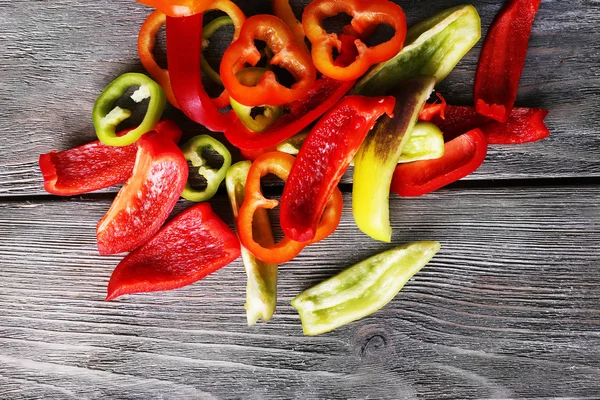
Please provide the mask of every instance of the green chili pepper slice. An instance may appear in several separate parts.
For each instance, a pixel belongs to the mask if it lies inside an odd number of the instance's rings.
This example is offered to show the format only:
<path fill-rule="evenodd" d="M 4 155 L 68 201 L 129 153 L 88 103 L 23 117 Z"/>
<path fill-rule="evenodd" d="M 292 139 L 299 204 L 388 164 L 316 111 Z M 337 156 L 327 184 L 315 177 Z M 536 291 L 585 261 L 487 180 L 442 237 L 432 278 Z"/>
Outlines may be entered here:
<path fill-rule="evenodd" d="M 412 130 L 406 143 L 403 148 L 401 156 L 398 163 L 404 163 L 422 160 L 428 160 L 440 158 L 444 155 L 444 139 L 442 131 L 434 124 L 427 122 L 417 122 Z"/>
<path fill-rule="evenodd" d="M 191 163 L 193 167 L 198 167 L 198 174 L 204 177 L 207 182 L 207 186 L 202 190 L 195 190 L 188 181 L 182 195 L 184 199 L 195 202 L 200 202 L 207 201 L 215 195 L 221 183 L 225 178 L 227 171 L 231 165 L 231 155 L 227 148 L 219 141 L 208 135 L 198 135 L 189 140 L 182 148 L 184 156 Z M 207 164 L 207 160 L 203 157 L 203 153 L 211 148 L 223 158 L 223 163 L 220 168 L 216 169 L 212 168 Z"/>
<path fill-rule="evenodd" d="M 278 265 L 264 262 L 258 259 L 242 246 L 241 250 L 242 258 L 247 276 L 246 299 L 245 305 L 247 316 L 248 325 L 252 327 L 261 317 L 265 323 L 271 318 L 276 308 L 277 294 L 277 285 Z M 252 162 L 244 161 L 232 165 L 227 172 L 226 179 L 226 186 L 235 221 L 237 219 L 239 210 L 244 201 L 247 176 Z M 260 208 L 254 213 L 253 234 L 257 242 L 264 246 L 270 246 L 274 244 L 274 240 L 268 214 L 266 209 Z"/>
<path fill-rule="evenodd" d="M 478 12 L 472 5 L 461 5 L 441 12 L 411 27 L 408 31 L 404 48 L 393 58 L 374 67 L 355 85 L 354 93 L 364 95 L 380 95 L 388 93 L 402 80 L 418 75 L 436 76 L 437 83 L 442 81 L 453 69 L 462 58 L 477 42 L 481 36 L 481 24 Z"/>
<path fill-rule="evenodd" d="M 233 25 L 233 20 L 228 16 L 222 16 L 215 19 L 206 25 L 203 29 L 202 38 L 203 36 L 203 42 L 202 47 L 204 51 L 209 45 L 209 39 L 214 35 L 217 30 L 221 28 L 229 25 Z M 202 72 L 214 82 L 223 87 L 223 84 L 219 73 L 214 70 L 206 60 L 206 59 L 203 55 L 201 58 L 201 68 Z"/>
<path fill-rule="evenodd" d="M 232 98 L 230 98 L 231 106 L 242 123 L 250 130 L 256 132 L 263 132 L 277 122 L 283 113 L 283 107 L 277 106 L 264 105 L 262 113 L 253 117 L 252 114 L 254 107 L 244 106 Z M 260 79 L 267 70 L 263 68 L 250 67 L 252 68 L 245 68 L 239 71 L 236 76 L 240 83 L 245 86 L 253 86 L 259 83 Z"/>
<path fill-rule="evenodd" d="M 282 152 L 293 155 L 297 155 L 304 141 L 310 132 L 310 130 L 305 130 L 287 139 L 276 146 L 276 150 Z"/>
<path fill-rule="evenodd" d="M 144 134 L 153 129 L 160 120 L 166 104 L 166 96 L 160 85 L 145 75 L 138 73 L 126 73 L 117 78 L 107 86 L 97 99 L 93 107 L 92 118 L 97 136 L 102 143 L 112 146 L 125 146 L 134 143 Z M 131 116 L 131 111 L 113 105 L 132 86 L 140 86 L 131 97 L 137 104 L 147 98 L 150 98 L 145 117 L 138 127 L 121 136 L 116 136 L 116 129 L 119 124 Z"/>
<path fill-rule="evenodd" d="M 427 264 L 440 249 L 440 243 L 432 241 L 419 241 L 400 246 L 373 256 L 346 269 L 337 275 L 305 291 L 294 298 L 290 304 L 299 312 L 302 323 L 304 334 L 310 336 L 321 334 L 332 330 L 341 326 L 369 315 L 378 310 L 391 301 L 408 281 L 413 276 Z"/>

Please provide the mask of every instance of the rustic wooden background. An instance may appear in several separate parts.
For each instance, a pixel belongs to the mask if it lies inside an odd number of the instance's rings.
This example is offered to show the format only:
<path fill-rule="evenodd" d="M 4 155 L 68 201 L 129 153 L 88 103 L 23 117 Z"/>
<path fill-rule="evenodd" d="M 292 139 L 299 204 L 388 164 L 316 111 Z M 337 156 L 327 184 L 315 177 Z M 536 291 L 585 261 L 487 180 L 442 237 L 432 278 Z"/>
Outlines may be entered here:
<path fill-rule="evenodd" d="M 367 238 L 354 225 L 348 193 L 341 227 L 328 240 L 306 249 L 299 258 L 281 266 L 277 313 L 269 323 L 247 328 L 244 309 L 245 277 L 240 260 L 189 288 L 170 292 L 130 296 L 109 304 L 103 301 L 109 276 L 120 257 L 99 257 L 95 244 L 95 227 L 118 188 L 66 200 L 45 194 L 37 164 L 38 154 L 71 147 L 94 139 L 90 115 L 94 100 L 107 83 L 125 71 L 143 71 L 136 53 L 136 34 L 149 9 L 132 1 L 0 0 L 0 398 L 344 399 L 600 398 L 600 205 L 600 111 L 600 4 L 599 0 L 543 1 L 535 23 L 517 104 L 548 108 L 551 138 L 535 144 L 492 147 L 483 167 L 464 182 L 418 199 L 391 198 L 391 213 L 395 244 L 421 239 L 440 240 L 443 249 L 387 307 L 367 318 L 320 337 L 303 337 L 299 318 L 288 302 L 298 293 L 363 258 L 390 247 Z M 438 89 L 453 103 L 469 104 L 479 44 Z M 401 0 L 410 23 L 462 2 L 446 0 L 430 1 Z M 474 1 L 481 15 L 484 34 L 502 1 Z M 210 202 L 227 222 L 233 220 L 223 192 Z M 171 109 L 166 113 L 180 121 L 188 137 L 204 131 Z M 249 14 L 270 9 L 268 0 L 238 2 Z M 292 1 L 299 11 L 307 1 Z M 182 201 L 175 212 L 189 205 Z"/>

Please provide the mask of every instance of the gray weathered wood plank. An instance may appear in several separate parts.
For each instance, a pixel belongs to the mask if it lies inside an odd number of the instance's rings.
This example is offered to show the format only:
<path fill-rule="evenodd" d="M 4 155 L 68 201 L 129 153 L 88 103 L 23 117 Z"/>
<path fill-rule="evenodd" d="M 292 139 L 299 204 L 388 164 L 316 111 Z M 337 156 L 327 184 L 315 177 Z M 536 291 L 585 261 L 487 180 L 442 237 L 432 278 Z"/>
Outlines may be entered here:
<path fill-rule="evenodd" d="M 50 1 L 0 0 L 0 104 L 3 110 L 0 116 L 0 196 L 42 194 L 43 190 L 37 164 L 37 155 L 53 150 L 65 149 L 94 139 L 90 115 L 94 100 L 105 85 L 121 73 L 143 70 L 137 57 L 136 40 L 138 29 L 150 9 L 131 1 L 94 1 L 56 0 Z M 600 146 L 600 132 L 595 116 L 600 105 L 597 93 L 600 88 L 600 34 L 597 28 L 600 18 L 600 10 L 595 0 L 544 1 L 535 22 L 526 65 L 519 94 L 518 105 L 549 108 L 551 112 L 547 120 L 552 133 L 550 139 L 533 144 L 492 148 L 485 165 L 468 179 L 495 179 L 600 176 L 598 153 Z M 439 89 L 452 103 L 466 104 L 471 102 L 472 82 L 480 45 L 470 52 Z M 402 2 L 409 21 L 415 22 L 449 6 L 460 4 L 462 0 L 441 0 L 427 3 L 411 0 Z M 494 1 L 473 1 L 481 14 L 484 33 L 502 3 Z M 203 128 L 185 121 L 180 112 L 169 110 L 166 114 L 182 122 L 187 137 L 203 132 Z M 248 14 L 269 9 L 269 0 L 251 1 L 245 0 L 238 2 Z M 299 11 L 306 0 L 292 1 Z M 344 178 L 345 183 L 352 179 L 349 175 Z"/>
<path fill-rule="evenodd" d="M 95 224 L 109 206 L 110 199 L 86 199 L 0 202 L 0 398 L 101 398 L 312 399 L 597 398 L 600 388 L 600 213 L 598 185 L 577 187 L 449 190 L 411 200 L 392 197 L 393 244 L 422 239 L 434 239 L 442 242 L 442 250 L 386 308 L 363 320 L 319 337 L 303 338 L 298 316 L 288 303 L 295 294 L 359 260 L 391 246 L 368 239 L 353 224 L 350 197 L 346 194 L 343 221 L 334 235 L 281 267 L 277 313 L 270 323 L 247 328 L 244 311 L 245 277 L 239 260 L 190 287 L 170 292 L 129 296 L 117 302 L 103 303 L 108 278 L 119 257 L 101 257 L 95 252 Z M 216 212 L 229 222 L 232 218 L 225 198 L 211 200 Z M 180 202 L 178 211 L 189 204 Z"/>

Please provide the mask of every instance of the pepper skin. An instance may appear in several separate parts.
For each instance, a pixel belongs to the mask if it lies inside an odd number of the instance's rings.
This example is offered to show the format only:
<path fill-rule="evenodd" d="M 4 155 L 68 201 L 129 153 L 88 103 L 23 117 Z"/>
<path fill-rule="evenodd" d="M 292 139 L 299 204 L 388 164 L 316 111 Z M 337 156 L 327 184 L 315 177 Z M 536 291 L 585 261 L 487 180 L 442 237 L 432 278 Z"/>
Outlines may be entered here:
<path fill-rule="evenodd" d="M 401 7 L 394 3 L 386 0 L 314 0 L 303 10 L 302 23 L 306 36 L 312 45 L 311 55 L 315 66 L 323 75 L 340 80 L 355 80 L 365 73 L 373 65 L 388 60 L 393 57 L 402 49 L 407 32 L 405 15 Z M 355 42 L 359 55 L 353 62 L 345 66 L 336 65 L 333 56 L 333 49 L 340 50 L 342 45 L 336 33 L 329 34 L 323 27 L 323 22 L 326 18 L 335 16 L 340 13 L 345 13 L 352 17 L 350 30 L 355 36 L 360 37 L 375 26 L 382 24 L 392 27 L 395 32 L 392 38 L 385 42 L 375 46 L 369 47 L 358 38 Z"/>
<path fill-rule="evenodd" d="M 304 143 L 293 166 L 286 182 L 281 200 L 280 220 L 283 233 L 291 239 L 302 242 L 313 239 L 324 209 L 327 202 L 366 136 L 381 115 L 385 113 L 391 116 L 395 102 L 394 97 L 382 97 L 374 98 L 359 96 L 347 96 L 323 116 L 311 131 Z"/>
<path fill-rule="evenodd" d="M 417 121 L 418 115 L 433 89 L 435 82 L 435 77 L 421 76 L 402 82 L 395 92 L 396 103 L 393 112 L 394 117 L 383 116 L 367 136 L 355 157 L 354 166 L 352 199 L 353 213 L 355 221 L 360 230 L 376 240 L 390 242 L 392 231 L 389 219 L 389 196 L 392 177 L 410 133 Z"/>
<path fill-rule="evenodd" d="M 339 327 L 367 316 L 380 309 L 393 299 L 409 280 L 427 264 L 440 249 L 440 243 L 431 241 L 423 241 L 406 244 L 378 254 L 360 262 L 346 269 L 337 275 L 301 293 L 292 300 L 291 305 L 299 312 L 305 336 L 313 336 L 328 332 Z"/>
<path fill-rule="evenodd" d="M 137 2 L 155 8 L 170 17 L 182 17 L 196 15 L 205 11 L 213 4 L 215 0 L 136 0 Z"/>
<path fill-rule="evenodd" d="M 483 162 L 487 153 L 487 143 L 483 132 L 477 128 L 463 134 L 445 144 L 444 156 L 438 159 L 412 162 L 412 163 L 401 164 L 396 167 L 391 185 L 391 191 L 403 197 L 412 197 L 424 195 L 463 178 L 476 170 Z"/>
<path fill-rule="evenodd" d="M 192 284 L 234 261 L 240 254 L 240 245 L 238 239 L 228 226 L 214 213 L 208 203 L 202 203 L 187 209 L 164 226 L 154 237 L 125 257 L 117 266 L 113 272 L 108 285 L 107 302 L 123 295 L 135 293 L 171 290 Z"/>
<path fill-rule="evenodd" d="M 261 261 L 242 246 L 241 251 L 242 259 L 247 276 L 246 297 L 245 305 L 248 325 L 252 327 L 261 317 L 265 323 L 271 318 L 275 310 L 277 301 L 277 287 L 278 265 Z M 252 163 L 248 161 L 243 161 L 235 164 L 228 169 L 226 179 L 226 186 L 234 217 L 234 221 L 237 220 L 241 206 L 244 202 L 247 177 Z M 253 236 L 257 242 L 263 246 L 271 246 L 275 243 L 268 214 L 265 209 L 257 209 L 254 215 L 253 226 Z"/>
<path fill-rule="evenodd" d="M 306 45 L 305 38 L 304 29 L 301 22 L 297 20 L 295 16 L 291 6 L 289 0 L 272 0 L 272 4 L 273 14 L 285 22 L 294 36 L 297 43 L 308 53 L 310 53 L 308 46 Z"/>
<path fill-rule="evenodd" d="M 436 125 L 426 122 L 418 121 L 410 133 L 407 142 L 403 148 L 401 157 L 399 158 L 398 163 L 405 163 L 423 160 L 437 159 L 442 157 L 444 153 L 444 137 L 442 132 Z"/>
<path fill-rule="evenodd" d="M 296 42 L 291 32 L 285 23 L 275 16 L 267 15 L 256 15 L 247 19 L 241 30 L 239 38 L 226 49 L 222 60 L 220 70 L 221 79 L 231 98 L 246 106 L 260 106 L 266 104 L 277 106 L 287 104 L 300 99 L 308 93 L 316 79 L 316 71 L 309 56 Z M 262 57 L 255 45 L 255 40 L 264 41 L 273 53 L 270 64 L 286 69 L 294 78 L 296 82 L 289 88 L 279 83 L 273 71 L 266 71 L 258 84 L 254 86 L 243 85 L 235 75 L 247 64 L 255 66 Z"/>
<path fill-rule="evenodd" d="M 188 164 L 181 151 L 171 139 L 156 132 L 152 132 L 139 139 L 137 157 L 132 175 L 120 190 L 107 213 L 99 222 L 97 228 L 97 237 L 99 253 L 103 255 L 121 253 L 133 250 L 149 240 L 160 228 L 167 218 L 177 202 L 186 184 L 188 173 Z"/>
<path fill-rule="evenodd" d="M 475 76 L 474 93 L 474 103 L 478 113 L 502 123 L 506 122 L 509 118 L 515 102 L 519 83 L 525 61 L 529 39 L 534 19 L 540 4 L 540 0 L 510 0 L 496 17 L 489 30 L 482 48 Z"/>

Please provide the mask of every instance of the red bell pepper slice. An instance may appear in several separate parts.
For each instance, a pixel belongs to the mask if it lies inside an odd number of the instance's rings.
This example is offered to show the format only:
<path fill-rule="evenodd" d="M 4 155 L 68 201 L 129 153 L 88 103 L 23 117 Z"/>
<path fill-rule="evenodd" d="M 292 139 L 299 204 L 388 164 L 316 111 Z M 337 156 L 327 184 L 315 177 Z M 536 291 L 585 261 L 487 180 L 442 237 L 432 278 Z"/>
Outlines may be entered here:
<path fill-rule="evenodd" d="M 547 110 L 535 108 L 513 108 L 508 120 L 503 124 L 478 114 L 473 106 L 453 106 L 444 104 L 428 104 L 419 115 L 420 120 L 432 122 L 439 127 L 447 141 L 452 139 L 467 131 L 478 128 L 484 133 L 488 144 L 519 144 L 538 141 L 549 136 L 550 132 L 544 123 L 544 119 L 548 114 Z"/>
<path fill-rule="evenodd" d="M 215 132 L 225 132 L 233 117 L 233 111 L 227 114 L 221 113 L 214 101 L 206 92 L 202 83 L 201 65 L 202 43 L 202 28 L 203 14 L 196 14 L 191 16 L 175 18 L 167 17 L 166 27 L 167 47 L 167 58 L 172 89 L 180 109 L 192 120 Z"/>
<path fill-rule="evenodd" d="M 138 2 L 155 8 L 170 17 L 180 17 L 189 16 L 201 13 L 207 10 L 214 0 L 137 0 Z"/>
<path fill-rule="evenodd" d="M 237 229 L 242 245 L 257 258 L 268 263 L 279 264 L 289 261 L 298 255 L 307 245 L 317 242 L 326 238 L 336 229 L 340 222 L 343 205 L 343 199 L 340 190 L 335 188 L 327 201 L 325 209 L 319 217 L 317 232 L 313 240 L 301 243 L 286 237 L 271 246 L 261 245 L 254 237 L 254 215 L 258 209 L 274 209 L 280 203 L 276 200 L 264 198 L 260 185 L 260 179 L 270 173 L 285 181 L 288 177 L 294 163 L 294 156 L 279 152 L 271 152 L 259 156 L 251 166 L 247 178 L 244 201 L 239 211 L 237 222 Z"/>
<path fill-rule="evenodd" d="M 474 92 L 475 107 L 478 113 L 500 122 L 506 122 L 510 116 L 517 96 L 517 90 L 524 65 L 533 22 L 541 0 L 510 0 L 496 17 L 487 34 L 481 53 L 475 77 Z"/>
<path fill-rule="evenodd" d="M 97 140 L 81 146 L 60 152 L 54 151 L 40 155 L 39 164 L 43 177 L 45 190 L 49 193 L 61 196 L 73 196 L 91 192 L 109 187 L 126 181 L 131 175 L 134 167 L 137 151 L 137 143 L 126 146 L 108 146 Z M 181 131 L 175 122 L 166 120 L 158 123 L 154 130 L 176 142 L 180 139 Z M 121 137 L 132 129 L 128 129 L 118 133 Z"/>
<path fill-rule="evenodd" d="M 289 104 L 287 108 L 288 112 L 281 117 L 272 127 L 260 133 L 251 131 L 236 117 L 225 132 L 226 137 L 230 143 L 239 148 L 248 151 L 271 148 L 301 131 L 317 119 L 340 100 L 353 86 L 356 81 L 340 81 L 323 76 L 317 79 L 307 95 L 300 99 Z M 356 58 L 357 53 L 353 37 L 346 35 L 339 35 L 343 45 L 339 56 L 336 62 L 340 65 L 346 65 Z"/>
<path fill-rule="evenodd" d="M 170 290 L 183 287 L 191 284 L 227 265 L 240 256 L 240 243 L 232 231 L 212 210 L 208 203 L 201 203 L 186 210 L 168 223 L 149 241 L 129 254 L 121 261 L 113 272 L 108 285 L 108 294 L 105 300 L 111 300 L 123 295 L 134 293 Z"/>
<path fill-rule="evenodd" d="M 347 96 L 323 116 L 311 131 L 302 146 L 286 182 L 281 200 L 280 221 L 284 234 L 291 239 L 302 242 L 313 239 L 316 234 L 316 229 L 326 204 L 336 186 L 369 132 L 379 117 L 385 113 L 391 116 L 395 105 L 395 98 L 391 96 L 381 97 Z"/>
<path fill-rule="evenodd" d="M 287 104 L 302 98 L 309 92 L 316 79 L 316 70 L 309 55 L 297 44 L 292 33 L 286 24 L 277 17 L 269 15 L 256 15 L 247 19 L 242 27 L 239 38 L 226 49 L 222 60 L 220 70 L 221 79 L 230 96 L 241 104 L 248 106 L 257 106 L 268 105 L 277 106 Z M 270 61 L 270 65 L 276 65 L 287 70 L 297 81 L 289 88 L 279 83 L 273 71 L 267 71 L 256 86 L 249 87 L 242 84 L 235 75 L 247 64 L 255 66 L 262 57 L 255 45 L 255 40 L 263 40 L 274 54 Z"/>
<path fill-rule="evenodd" d="M 306 36 L 312 45 L 311 55 L 315 66 L 323 75 L 340 80 L 351 80 L 359 78 L 373 65 L 388 60 L 397 55 L 403 46 L 407 31 L 405 14 L 400 6 L 388 0 L 313 0 L 304 10 L 302 22 Z M 370 34 L 374 26 L 384 24 L 392 27 L 395 31 L 394 36 L 387 41 L 373 47 L 369 47 L 359 39 L 355 41 L 359 54 L 355 61 L 345 66 L 335 65 L 333 55 L 333 49 L 340 50 L 342 45 L 336 33 L 328 34 L 322 24 L 326 18 L 335 16 L 340 13 L 345 13 L 352 16 L 351 26 L 346 28 L 346 32 L 350 32 L 356 37 L 364 37 Z"/>
<path fill-rule="evenodd" d="M 476 170 L 483 162 L 487 153 L 487 143 L 483 132 L 477 128 L 461 135 L 445 144 L 445 154 L 439 159 L 417 161 L 398 165 L 395 170 L 392 181 L 391 188 L 392 192 L 404 197 L 412 197 L 424 195 L 465 177 Z"/>
<path fill-rule="evenodd" d="M 151 238 L 160 228 L 171 212 L 185 187 L 188 177 L 188 164 L 182 152 L 171 139 L 156 132 L 150 132 L 142 137 L 138 142 L 138 151 L 132 175 L 120 190 L 107 213 L 99 222 L 97 228 L 97 241 L 100 254 L 114 254 L 133 250 Z"/>

